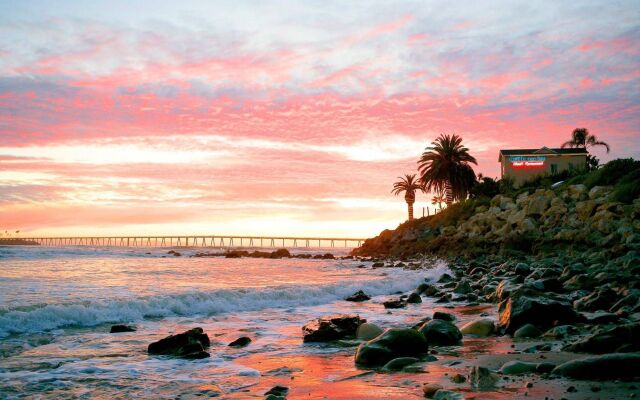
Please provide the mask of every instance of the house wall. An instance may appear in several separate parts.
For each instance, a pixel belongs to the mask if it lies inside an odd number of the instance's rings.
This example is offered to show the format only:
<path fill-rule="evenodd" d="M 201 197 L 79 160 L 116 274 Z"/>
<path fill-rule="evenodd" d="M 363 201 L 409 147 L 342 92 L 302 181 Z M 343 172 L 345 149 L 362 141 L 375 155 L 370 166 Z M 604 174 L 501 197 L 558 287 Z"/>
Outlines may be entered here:
<path fill-rule="evenodd" d="M 502 177 L 508 176 L 514 178 L 514 185 L 517 187 L 521 186 L 523 183 L 540 175 L 552 175 L 552 166 L 554 163 L 557 167 L 557 173 L 565 171 L 571 168 L 580 169 L 586 168 L 586 155 L 564 155 L 542 154 L 533 154 L 524 157 L 546 157 L 541 166 L 519 167 L 514 167 L 510 156 L 503 156 L 501 164 Z"/>

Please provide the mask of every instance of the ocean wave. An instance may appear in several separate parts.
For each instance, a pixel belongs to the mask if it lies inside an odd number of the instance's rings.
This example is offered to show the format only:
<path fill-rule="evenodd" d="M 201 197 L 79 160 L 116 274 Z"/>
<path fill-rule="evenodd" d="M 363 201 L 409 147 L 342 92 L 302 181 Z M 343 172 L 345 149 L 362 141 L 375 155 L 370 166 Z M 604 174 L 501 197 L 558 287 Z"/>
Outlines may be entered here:
<path fill-rule="evenodd" d="M 341 299 L 361 289 L 373 296 L 392 294 L 399 291 L 404 292 L 414 289 L 422 279 L 436 280 L 444 273 L 449 271 L 445 263 L 437 263 L 432 269 L 419 271 L 389 270 L 389 275 L 381 279 L 365 281 L 346 281 L 323 285 L 298 285 L 258 288 L 220 289 L 204 292 L 193 292 L 115 300 L 87 301 L 79 303 L 50 304 L 28 310 L 8 310 L 0 315 L 0 337 L 16 334 L 48 331 L 71 326 L 89 327 L 107 323 L 139 321 L 148 318 L 159 318 L 179 316 L 213 315 L 229 312 L 254 311 L 269 308 L 284 308 L 325 304 Z"/>

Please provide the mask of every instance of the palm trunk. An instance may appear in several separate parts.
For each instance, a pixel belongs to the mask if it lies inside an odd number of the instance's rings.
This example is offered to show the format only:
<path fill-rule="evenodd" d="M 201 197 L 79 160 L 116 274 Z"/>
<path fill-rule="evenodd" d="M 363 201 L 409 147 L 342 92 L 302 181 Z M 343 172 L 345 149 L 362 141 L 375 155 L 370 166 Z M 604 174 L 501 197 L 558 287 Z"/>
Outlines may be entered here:
<path fill-rule="evenodd" d="M 414 219 L 413 204 L 413 202 L 407 202 L 408 210 L 408 220 L 411 221 Z"/>
<path fill-rule="evenodd" d="M 445 191 L 446 201 L 447 207 L 451 205 L 452 204 L 454 199 L 452 187 L 449 180 L 447 180 L 445 184 Z"/>

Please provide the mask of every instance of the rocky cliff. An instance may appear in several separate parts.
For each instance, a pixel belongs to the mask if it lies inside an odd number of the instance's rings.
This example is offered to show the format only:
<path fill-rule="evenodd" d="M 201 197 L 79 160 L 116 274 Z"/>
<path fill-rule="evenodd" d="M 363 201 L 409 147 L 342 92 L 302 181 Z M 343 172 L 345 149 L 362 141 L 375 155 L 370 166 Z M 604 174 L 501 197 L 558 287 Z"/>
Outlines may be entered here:
<path fill-rule="evenodd" d="M 386 230 L 376 237 L 368 240 L 352 254 L 362 256 L 378 256 L 405 257 L 423 253 L 446 255 L 506 254 L 513 253 L 540 254 L 560 250 L 576 251 L 602 249 L 618 254 L 625 254 L 628 250 L 640 250 L 640 199 L 623 202 L 616 200 L 617 186 L 594 186 L 590 188 L 584 184 L 566 184 L 554 189 L 538 189 L 525 191 L 514 196 L 498 195 L 489 200 L 470 200 L 453 206 L 438 215 L 404 223 L 395 230 Z"/>

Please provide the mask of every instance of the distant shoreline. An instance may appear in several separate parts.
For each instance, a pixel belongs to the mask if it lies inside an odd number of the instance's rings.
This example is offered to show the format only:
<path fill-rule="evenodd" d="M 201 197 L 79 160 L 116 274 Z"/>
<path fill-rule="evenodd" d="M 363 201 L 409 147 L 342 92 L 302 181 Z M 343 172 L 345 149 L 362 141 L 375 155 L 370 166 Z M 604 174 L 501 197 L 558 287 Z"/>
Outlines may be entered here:
<path fill-rule="evenodd" d="M 12 238 L 14 239 L 0 239 L 0 246 L 12 246 L 31 245 L 39 245 L 39 243 L 34 241 L 16 238 Z"/>

